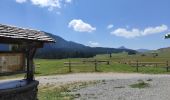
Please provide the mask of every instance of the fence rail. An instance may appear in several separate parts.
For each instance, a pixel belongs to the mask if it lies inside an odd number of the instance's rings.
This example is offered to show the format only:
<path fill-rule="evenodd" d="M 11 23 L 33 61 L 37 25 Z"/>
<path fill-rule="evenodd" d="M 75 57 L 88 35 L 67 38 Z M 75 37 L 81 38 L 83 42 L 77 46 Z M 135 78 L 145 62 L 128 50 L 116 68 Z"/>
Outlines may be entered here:
<path fill-rule="evenodd" d="M 170 66 L 169 65 L 169 61 L 161 62 L 139 62 L 138 60 L 136 61 L 131 61 L 125 62 L 121 62 L 119 63 L 125 64 L 132 65 L 130 66 L 136 67 L 136 71 L 138 72 L 139 71 L 139 67 L 156 67 L 160 66 L 158 67 L 162 66 L 161 67 L 166 69 L 167 73 L 169 70 Z"/>
<path fill-rule="evenodd" d="M 82 60 L 83 63 L 92 63 L 96 62 L 101 63 L 106 63 L 108 66 L 110 63 L 110 61 L 108 60 Z"/>
<path fill-rule="evenodd" d="M 64 62 L 64 67 L 68 67 L 69 68 L 69 72 L 72 72 L 72 67 L 75 66 L 82 66 L 86 65 L 86 63 L 94 65 L 95 72 L 96 71 L 98 71 L 97 68 L 99 64 L 106 63 L 108 66 L 110 63 L 110 61 L 104 60 L 84 60 L 81 62 L 71 62 L 69 59 L 69 62 Z"/>

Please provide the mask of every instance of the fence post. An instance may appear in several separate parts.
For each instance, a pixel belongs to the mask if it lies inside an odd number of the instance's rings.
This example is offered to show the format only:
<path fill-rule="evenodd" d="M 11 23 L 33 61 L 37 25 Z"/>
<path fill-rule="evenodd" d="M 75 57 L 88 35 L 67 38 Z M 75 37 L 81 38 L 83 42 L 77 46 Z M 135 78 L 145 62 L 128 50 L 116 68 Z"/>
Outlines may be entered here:
<path fill-rule="evenodd" d="M 169 70 L 169 66 L 168 61 L 166 61 L 167 73 Z"/>
<path fill-rule="evenodd" d="M 137 66 L 136 64 L 136 70 L 138 73 L 139 69 L 138 66 L 139 68 L 138 59 L 136 62 Z"/>
<path fill-rule="evenodd" d="M 159 65 L 156 63 L 155 66 L 156 67 Z"/>
<path fill-rule="evenodd" d="M 130 59 L 128 64 L 131 65 L 131 62 Z"/>
<path fill-rule="evenodd" d="M 69 59 L 69 72 L 71 72 L 71 61 Z"/>
<path fill-rule="evenodd" d="M 95 73 L 97 70 L 97 60 L 95 58 Z"/>
<path fill-rule="evenodd" d="M 110 65 L 110 61 L 108 59 L 107 64 L 108 65 Z"/>
<path fill-rule="evenodd" d="M 110 60 L 112 58 L 112 54 L 110 52 L 109 58 L 110 56 Z"/>

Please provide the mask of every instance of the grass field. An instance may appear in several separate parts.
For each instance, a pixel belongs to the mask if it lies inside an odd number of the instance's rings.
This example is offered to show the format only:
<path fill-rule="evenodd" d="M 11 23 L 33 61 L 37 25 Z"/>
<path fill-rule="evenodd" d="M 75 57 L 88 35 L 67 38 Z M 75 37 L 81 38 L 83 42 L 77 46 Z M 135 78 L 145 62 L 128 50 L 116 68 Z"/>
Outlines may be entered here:
<path fill-rule="evenodd" d="M 149 54 L 145 56 L 141 56 L 140 54 L 134 55 L 129 55 L 126 53 L 120 53 L 118 54 L 112 54 L 112 59 L 111 57 L 110 59 L 108 54 L 98 55 L 93 58 L 87 58 L 90 59 L 104 60 L 108 60 L 110 61 L 110 65 L 104 64 L 99 64 L 97 67 L 98 72 L 113 72 L 130 73 L 136 73 L 136 68 L 126 64 L 121 64 L 117 62 L 121 61 L 137 61 L 135 60 L 146 62 L 164 62 L 169 61 L 170 63 L 170 57 L 166 56 L 167 57 L 160 56 L 162 57 L 154 57 L 150 54 L 149 56 Z M 79 58 L 73 59 L 69 58 L 71 59 L 59 59 L 61 60 L 55 59 L 35 59 L 36 69 L 36 75 L 48 75 L 61 74 L 65 74 L 69 73 L 69 68 L 64 66 L 64 62 L 68 62 L 69 60 L 72 62 L 83 62 L 81 61 L 85 58 Z M 72 73 L 89 72 L 95 72 L 94 64 L 93 63 L 91 64 L 85 64 L 76 66 L 72 66 Z M 158 73 L 170 73 L 170 72 L 166 72 L 166 69 L 158 66 L 157 68 L 153 67 L 143 67 L 139 68 L 139 73 L 157 74 Z"/>
<path fill-rule="evenodd" d="M 37 67 L 36 68 L 36 74 L 39 75 L 44 75 L 61 74 L 65 74 L 69 72 L 68 67 L 64 67 L 64 62 L 67 61 L 66 59 L 62 60 L 49 60 L 35 59 L 36 63 L 41 64 Z M 96 72 L 135 72 L 135 69 L 127 65 L 124 65 L 112 62 L 110 65 L 103 64 L 99 64 L 97 68 L 98 71 Z M 95 72 L 94 65 L 95 64 L 83 64 L 85 65 L 77 66 L 73 66 L 72 69 L 72 73 L 89 72 Z M 81 62 L 80 61 L 80 59 L 71 59 L 71 61 Z"/>

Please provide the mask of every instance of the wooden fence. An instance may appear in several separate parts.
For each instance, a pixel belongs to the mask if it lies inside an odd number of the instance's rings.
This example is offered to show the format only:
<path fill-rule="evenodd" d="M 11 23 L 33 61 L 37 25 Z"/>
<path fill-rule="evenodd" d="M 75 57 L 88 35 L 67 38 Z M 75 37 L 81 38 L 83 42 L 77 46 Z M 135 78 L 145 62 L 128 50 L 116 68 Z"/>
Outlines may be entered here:
<path fill-rule="evenodd" d="M 162 68 L 166 68 L 167 73 L 168 72 L 170 67 L 169 65 L 169 61 L 163 62 L 139 62 L 138 60 L 136 61 L 132 61 L 124 62 L 121 64 L 126 64 L 130 65 L 134 67 L 136 67 L 136 71 L 138 72 L 139 71 L 139 67 L 160 67 L 161 65 Z"/>
<path fill-rule="evenodd" d="M 108 66 L 110 63 L 110 61 L 106 60 L 84 60 L 81 62 L 71 62 L 69 59 L 69 62 L 64 62 L 64 66 L 67 67 L 68 67 L 70 73 L 71 71 L 72 73 L 72 67 L 75 66 L 80 66 L 84 65 L 88 63 L 89 65 L 89 63 L 94 65 L 94 67 L 95 71 L 99 71 L 97 69 L 98 65 L 102 63 L 106 63 Z"/>
<path fill-rule="evenodd" d="M 83 63 L 92 63 L 96 62 L 101 63 L 107 63 L 105 64 L 110 65 L 110 61 L 108 60 L 82 60 Z"/>

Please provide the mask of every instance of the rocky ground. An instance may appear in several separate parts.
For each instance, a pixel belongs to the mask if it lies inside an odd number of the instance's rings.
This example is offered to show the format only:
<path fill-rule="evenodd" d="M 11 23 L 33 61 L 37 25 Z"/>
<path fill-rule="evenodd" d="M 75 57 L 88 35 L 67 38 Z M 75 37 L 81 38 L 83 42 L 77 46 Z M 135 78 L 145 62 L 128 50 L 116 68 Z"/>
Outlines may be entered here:
<path fill-rule="evenodd" d="M 170 77 L 155 77 L 151 76 L 153 77 L 142 78 L 124 79 L 116 79 L 104 81 L 104 80 L 96 85 L 84 88 L 81 89 L 73 92 L 75 94 L 79 94 L 79 97 L 75 100 L 170 100 Z M 137 88 L 131 87 L 132 84 L 136 84 L 140 82 L 141 81 L 142 81 L 150 85 L 149 86 L 149 87 L 140 88 L 136 87 Z"/>

